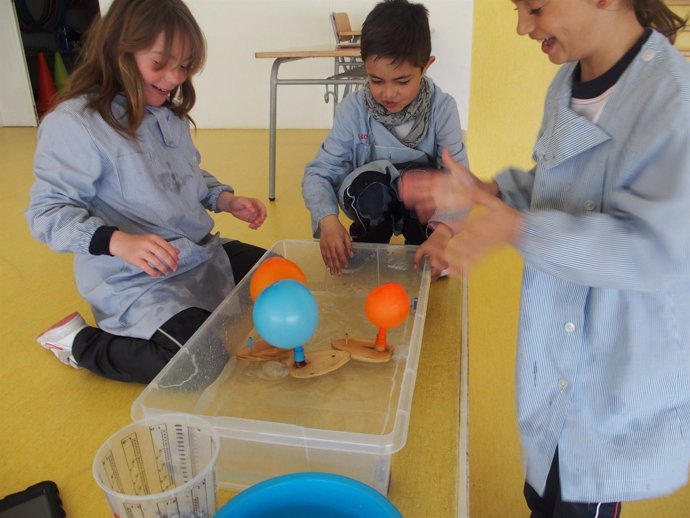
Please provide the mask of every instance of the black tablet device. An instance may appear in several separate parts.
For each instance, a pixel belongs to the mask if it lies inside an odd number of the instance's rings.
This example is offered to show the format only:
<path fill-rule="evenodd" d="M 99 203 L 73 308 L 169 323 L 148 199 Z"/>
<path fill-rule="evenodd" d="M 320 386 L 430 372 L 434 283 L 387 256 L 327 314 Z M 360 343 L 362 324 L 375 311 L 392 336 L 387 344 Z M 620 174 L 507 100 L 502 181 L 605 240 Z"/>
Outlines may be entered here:
<path fill-rule="evenodd" d="M 33 485 L 22 491 L 7 496 L 0 501 L 0 518 L 65 518 L 65 513 L 62 508 L 57 485 L 51 481 L 44 481 L 37 484 Z"/>

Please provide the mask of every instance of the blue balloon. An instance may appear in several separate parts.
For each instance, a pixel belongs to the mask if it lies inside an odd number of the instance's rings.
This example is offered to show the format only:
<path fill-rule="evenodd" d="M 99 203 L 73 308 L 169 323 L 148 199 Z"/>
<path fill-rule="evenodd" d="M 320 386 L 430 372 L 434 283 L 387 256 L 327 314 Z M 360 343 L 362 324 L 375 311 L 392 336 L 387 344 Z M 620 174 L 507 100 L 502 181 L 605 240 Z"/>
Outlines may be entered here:
<path fill-rule="evenodd" d="M 253 317 L 255 328 L 262 338 L 275 347 L 286 349 L 292 349 L 303 345 L 314 333 L 318 320 L 318 309 L 316 301 L 309 289 L 301 283 L 292 279 L 284 279 L 276 282 L 264 289 L 256 299 L 253 310 Z"/>

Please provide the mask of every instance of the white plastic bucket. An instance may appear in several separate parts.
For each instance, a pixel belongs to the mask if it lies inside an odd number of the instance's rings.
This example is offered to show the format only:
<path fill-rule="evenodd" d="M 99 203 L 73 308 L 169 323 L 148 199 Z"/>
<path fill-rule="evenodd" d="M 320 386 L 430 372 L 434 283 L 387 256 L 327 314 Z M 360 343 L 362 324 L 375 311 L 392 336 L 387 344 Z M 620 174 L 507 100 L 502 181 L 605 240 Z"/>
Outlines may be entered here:
<path fill-rule="evenodd" d="M 123 518 L 133 516 L 140 518 L 211 518 L 217 511 L 215 466 L 219 451 L 219 439 L 211 424 L 199 417 L 186 414 L 162 414 L 131 423 L 115 433 L 99 448 L 93 463 L 94 478 L 104 492 L 110 507 L 115 517 Z"/>

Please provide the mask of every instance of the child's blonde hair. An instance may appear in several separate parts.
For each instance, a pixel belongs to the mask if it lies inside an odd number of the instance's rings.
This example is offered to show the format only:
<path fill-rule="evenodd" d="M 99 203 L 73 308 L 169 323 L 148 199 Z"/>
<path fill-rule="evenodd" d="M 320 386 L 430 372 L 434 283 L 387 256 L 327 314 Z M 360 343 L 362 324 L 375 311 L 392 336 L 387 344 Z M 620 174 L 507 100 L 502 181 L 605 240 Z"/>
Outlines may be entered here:
<path fill-rule="evenodd" d="M 85 45 L 80 56 L 80 63 L 71 76 L 67 86 L 60 96 L 60 100 L 70 99 L 84 94 L 88 96 L 87 107 L 100 113 L 104 120 L 120 133 L 133 137 L 144 116 L 145 110 L 145 97 L 143 83 L 135 61 L 134 54 L 153 45 L 159 34 L 164 33 L 166 55 L 169 55 L 173 40 L 178 37 L 187 42 L 191 50 L 187 79 L 170 93 L 170 99 L 164 104 L 181 117 L 187 117 L 195 102 L 196 97 L 191 78 L 204 64 L 206 53 L 205 39 L 201 30 L 185 3 L 181 0 L 115 0 L 102 18 L 95 21 L 88 32 Z M 126 97 L 127 120 L 120 120 L 113 114 L 111 106 L 114 97 L 121 92 Z"/>

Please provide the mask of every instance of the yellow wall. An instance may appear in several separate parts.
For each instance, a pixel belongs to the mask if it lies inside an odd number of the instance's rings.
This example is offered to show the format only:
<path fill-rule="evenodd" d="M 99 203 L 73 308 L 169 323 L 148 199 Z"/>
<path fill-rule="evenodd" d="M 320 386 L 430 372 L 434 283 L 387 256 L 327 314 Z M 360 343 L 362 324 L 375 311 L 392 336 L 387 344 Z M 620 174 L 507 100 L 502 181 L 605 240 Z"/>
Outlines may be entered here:
<path fill-rule="evenodd" d="M 521 258 L 512 250 L 502 250 L 474 269 L 470 276 L 469 332 L 470 354 L 470 445 L 471 517 L 476 518 L 508 518 L 528 515 L 522 496 L 523 481 L 513 397 L 514 365 L 521 264 Z M 486 179 L 507 165 L 530 166 L 531 152 L 539 126 L 546 88 L 556 69 L 541 52 L 538 43 L 526 37 L 518 37 L 515 31 L 516 15 L 510 0 L 475 0 L 473 55 L 468 147 L 472 170 Z M 622 512 L 626 518 L 690 516 L 690 486 L 671 496 L 660 500 L 626 504 Z"/>

